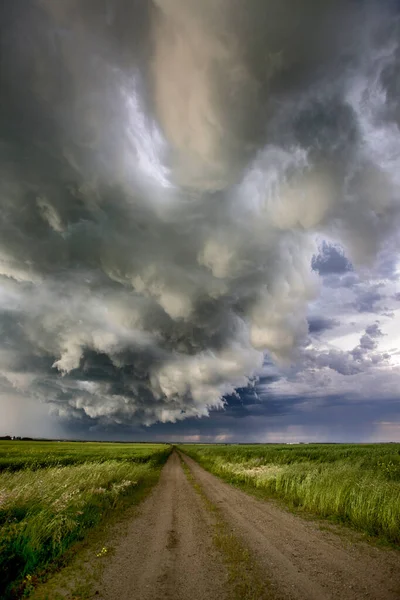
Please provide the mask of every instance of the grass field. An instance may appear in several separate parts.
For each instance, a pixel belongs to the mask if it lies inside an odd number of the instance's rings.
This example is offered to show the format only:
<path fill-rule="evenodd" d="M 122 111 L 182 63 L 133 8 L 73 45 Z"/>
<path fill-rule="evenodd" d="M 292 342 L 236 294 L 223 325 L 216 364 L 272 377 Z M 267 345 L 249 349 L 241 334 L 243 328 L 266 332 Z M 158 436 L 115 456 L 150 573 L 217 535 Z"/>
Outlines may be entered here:
<path fill-rule="evenodd" d="M 279 497 L 294 507 L 303 509 L 320 516 L 333 519 L 350 525 L 361 531 L 396 545 L 400 545 L 400 444 L 342 445 L 311 444 L 306 445 L 183 445 L 178 448 L 196 460 L 209 471 L 229 482 L 251 490 L 256 490 L 267 497 Z"/>
<path fill-rule="evenodd" d="M 59 561 L 67 549 L 75 542 L 84 538 L 86 531 L 100 523 L 114 511 L 118 511 L 131 504 L 143 494 L 144 489 L 153 485 L 157 480 L 161 469 L 171 450 L 170 446 L 158 444 L 124 444 L 64 442 L 13 442 L 0 442 L 0 598 L 5 599 L 28 595 L 38 575 Z"/>

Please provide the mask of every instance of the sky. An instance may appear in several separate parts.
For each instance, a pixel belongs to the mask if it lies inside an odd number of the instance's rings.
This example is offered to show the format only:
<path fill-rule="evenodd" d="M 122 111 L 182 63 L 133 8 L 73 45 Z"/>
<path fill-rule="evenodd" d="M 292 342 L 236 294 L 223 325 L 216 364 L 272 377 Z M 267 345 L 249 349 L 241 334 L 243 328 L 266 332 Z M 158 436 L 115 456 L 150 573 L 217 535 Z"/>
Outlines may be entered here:
<path fill-rule="evenodd" d="M 81 439 L 247 442 L 357 442 L 400 441 L 400 8 L 395 0 L 205 0 L 15 0 L 0 4 L 0 434 Z"/>

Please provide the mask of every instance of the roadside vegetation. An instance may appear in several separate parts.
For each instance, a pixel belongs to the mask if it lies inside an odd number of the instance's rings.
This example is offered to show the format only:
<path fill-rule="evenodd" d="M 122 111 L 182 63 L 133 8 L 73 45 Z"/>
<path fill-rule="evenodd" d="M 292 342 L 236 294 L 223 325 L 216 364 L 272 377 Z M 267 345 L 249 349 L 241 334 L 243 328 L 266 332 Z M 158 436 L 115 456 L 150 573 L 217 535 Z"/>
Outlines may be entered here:
<path fill-rule="evenodd" d="M 102 522 L 115 511 L 119 511 L 139 500 L 158 479 L 161 468 L 169 455 L 171 447 L 159 444 L 134 444 L 31 442 L 0 442 L 0 599 L 27 597 L 42 574 L 62 561 L 63 554 L 76 542 L 83 539 L 87 531 Z"/>
<path fill-rule="evenodd" d="M 309 444 L 303 445 L 182 445 L 178 449 L 200 463 L 204 468 L 228 482 L 267 497 L 281 498 L 291 506 L 350 525 L 370 536 L 378 537 L 391 544 L 400 545 L 400 444 L 343 445 Z"/>
<path fill-rule="evenodd" d="M 180 455 L 181 464 L 187 478 L 202 499 L 206 508 L 214 517 L 214 533 L 213 540 L 216 547 L 221 553 L 229 575 L 229 582 L 232 587 L 235 600 L 262 600 L 271 598 L 270 590 L 268 589 L 270 584 L 265 575 L 260 573 L 259 569 L 247 549 L 223 519 L 218 506 L 211 502 L 204 491 L 202 487 L 196 480 L 188 466 Z"/>

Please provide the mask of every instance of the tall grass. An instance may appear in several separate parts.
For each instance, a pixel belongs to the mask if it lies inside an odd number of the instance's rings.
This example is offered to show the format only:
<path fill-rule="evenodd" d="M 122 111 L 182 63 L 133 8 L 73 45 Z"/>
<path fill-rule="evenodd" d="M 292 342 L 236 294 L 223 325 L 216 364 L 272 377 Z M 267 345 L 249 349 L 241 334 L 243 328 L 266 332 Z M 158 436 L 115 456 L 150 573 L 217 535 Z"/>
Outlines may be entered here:
<path fill-rule="evenodd" d="M 24 587 L 24 582 L 62 556 L 73 543 L 84 538 L 86 531 L 98 524 L 109 514 L 135 501 L 143 490 L 156 482 L 162 465 L 171 450 L 167 447 L 154 446 L 153 453 L 149 454 L 147 462 L 137 463 L 131 460 L 106 460 L 68 466 L 47 467 L 39 470 L 27 469 L 15 471 L 9 470 L 0 474 L 0 599 L 18 597 Z"/>
<path fill-rule="evenodd" d="M 65 466 L 90 462 L 103 462 L 109 460 L 127 460 L 137 463 L 144 463 L 155 457 L 159 453 L 163 454 L 167 446 L 162 444 L 115 443 L 81 442 L 47 442 L 25 441 L 0 441 L 0 472 L 5 470 L 12 471 L 29 468 L 36 469 L 54 466 Z"/>
<path fill-rule="evenodd" d="M 373 536 L 377 536 L 395 544 L 400 544 L 400 445 L 313 445 L 307 446 L 205 446 L 185 445 L 180 448 L 210 471 L 231 483 L 257 489 L 266 495 L 282 498 L 293 506 L 303 508 L 318 515 L 339 520 Z"/>

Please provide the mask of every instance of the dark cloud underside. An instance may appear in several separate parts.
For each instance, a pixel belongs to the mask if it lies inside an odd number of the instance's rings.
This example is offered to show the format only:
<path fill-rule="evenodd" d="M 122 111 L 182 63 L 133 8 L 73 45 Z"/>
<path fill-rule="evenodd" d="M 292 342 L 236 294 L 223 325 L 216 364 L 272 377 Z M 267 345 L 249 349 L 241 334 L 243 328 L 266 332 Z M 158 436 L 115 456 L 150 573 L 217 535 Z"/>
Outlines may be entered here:
<path fill-rule="evenodd" d="M 223 408 L 214 418 L 234 419 L 262 409 L 257 390 L 275 386 L 282 375 L 262 379 L 266 355 L 275 365 L 295 360 L 303 368 L 353 375 L 387 360 L 377 350 L 382 331 L 371 324 L 351 352 L 309 349 L 309 341 L 341 326 L 341 319 L 320 312 L 310 316 L 307 305 L 317 298 L 320 282 L 333 290 L 357 286 L 357 296 L 345 304 L 358 313 L 389 312 L 381 284 L 362 288 L 352 270 L 368 264 L 397 231 L 400 211 L 399 17 L 394 2 L 252 0 L 244 5 L 238 0 L 207 0 L 200 4 L 194 0 L 87 0 L 17 0 L 1 4 L 0 147 L 0 380 L 4 393 L 49 404 L 55 414 L 77 427 L 127 427 L 189 420 Z M 393 260 L 385 261 L 387 278 L 396 271 Z M 279 400 L 272 400 L 267 411 L 279 412 Z"/>

